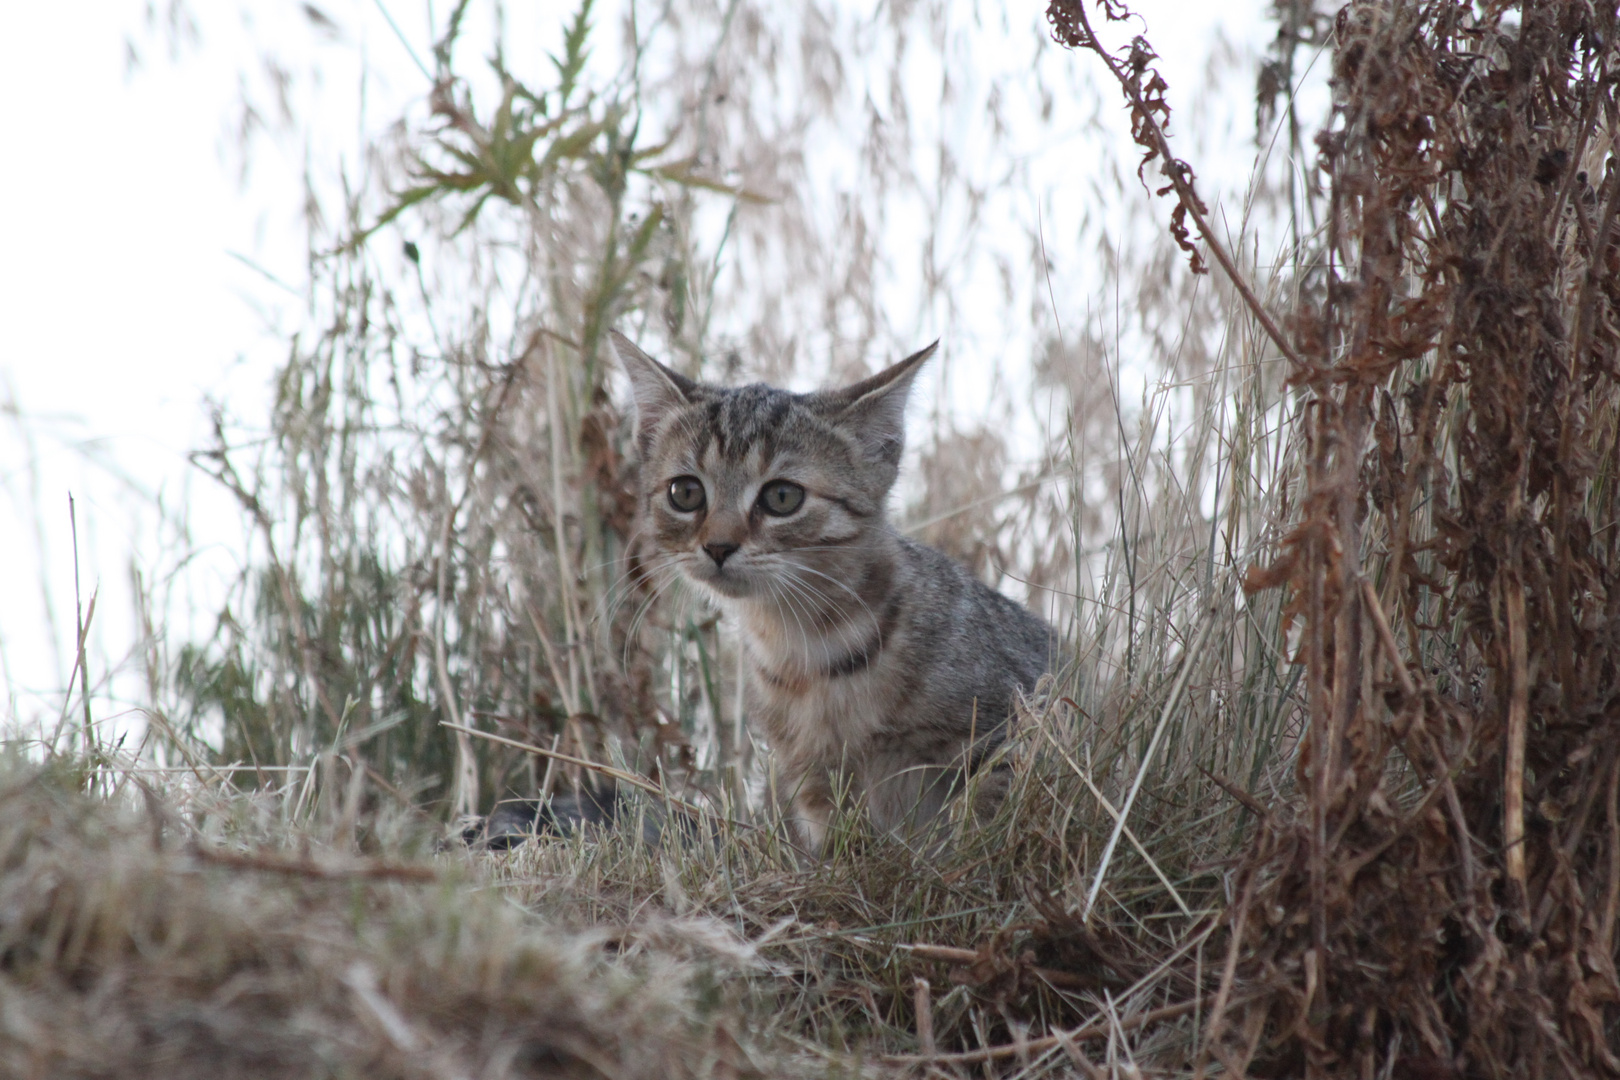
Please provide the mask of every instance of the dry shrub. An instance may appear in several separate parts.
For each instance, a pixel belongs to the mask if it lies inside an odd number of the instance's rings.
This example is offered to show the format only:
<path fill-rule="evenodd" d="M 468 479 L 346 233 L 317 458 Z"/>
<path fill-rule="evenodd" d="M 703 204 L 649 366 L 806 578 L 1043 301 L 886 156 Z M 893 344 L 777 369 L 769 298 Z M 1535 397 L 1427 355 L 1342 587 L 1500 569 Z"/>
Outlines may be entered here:
<path fill-rule="evenodd" d="M 1620 408 L 1620 272 L 1613 8 L 1554 2 L 1520 5 L 1353 3 L 1336 16 L 1333 66 L 1335 121 L 1316 141 L 1330 184 L 1327 218 L 1289 330 L 1297 356 L 1292 381 L 1308 395 L 1303 433 L 1307 485 L 1300 520 L 1275 563 L 1250 575 L 1250 589 L 1286 587 L 1306 675 L 1310 725 L 1298 758 L 1300 801 L 1271 807 L 1239 868 L 1226 958 L 1204 1047 L 1231 1071 L 1263 1075 L 1612 1075 L 1620 1070 L 1620 987 L 1614 964 L 1620 885 L 1620 505 L 1615 496 Z"/>
<path fill-rule="evenodd" d="M 1620 902 L 1620 631 L 1620 507 L 1613 484 L 1620 465 L 1620 256 L 1617 252 L 1615 13 L 1584 4 L 1351 3 L 1334 21 L 1334 120 L 1316 141 L 1329 180 L 1324 223 L 1302 257 L 1291 320 L 1281 326 L 1244 293 L 1304 393 L 1300 518 L 1272 564 L 1250 572 L 1250 593 L 1284 588 L 1305 675 L 1308 724 L 1298 752 L 1298 797 L 1268 807 L 1235 875 L 1227 943 L 1195 1067 L 1261 1075 L 1611 1075 L 1620 1070 L 1615 925 Z M 1150 46 L 1140 37 L 1116 59 L 1101 49 L 1079 4 L 1060 0 L 1049 9 L 1058 38 L 1101 53 L 1127 92 L 1137 137 L 1177 198 L 1170 229 L 1199 268 L 1193 226 L 1240 290 L 1244 278 L 1207 227 L 1190 168 L 1172 156 L 1159 127 L 1168 114 Z M 1286 4 L 1285 32 L 1315 24 L 1314 12 Z M 1104 15 L 1125 18 L 1124 5 L 1104 0 Z"/>

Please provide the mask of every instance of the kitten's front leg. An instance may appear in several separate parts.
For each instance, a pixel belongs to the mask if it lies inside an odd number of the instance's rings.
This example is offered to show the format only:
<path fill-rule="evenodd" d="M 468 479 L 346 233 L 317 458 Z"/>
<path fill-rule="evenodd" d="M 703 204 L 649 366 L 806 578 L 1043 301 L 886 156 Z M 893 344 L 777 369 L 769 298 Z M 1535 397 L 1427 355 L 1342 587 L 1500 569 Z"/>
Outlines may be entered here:
<path fill-rule="evenodd" d="M 805 777 L 792 798 L 793 815 L 791 819 L 791 826 L 800 844 L 809 855 L 818 856 L 822 853 L 835 804 L 831 786 L 825 777 Z"/>

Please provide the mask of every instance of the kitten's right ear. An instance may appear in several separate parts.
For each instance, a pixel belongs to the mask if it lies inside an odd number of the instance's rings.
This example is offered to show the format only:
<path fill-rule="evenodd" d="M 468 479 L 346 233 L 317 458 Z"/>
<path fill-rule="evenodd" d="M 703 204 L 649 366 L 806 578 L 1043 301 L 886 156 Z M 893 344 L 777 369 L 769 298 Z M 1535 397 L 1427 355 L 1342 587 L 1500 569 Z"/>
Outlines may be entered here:
<path fill-rule="evenodd" d="M 892 483 L 901 458 L 904 442 L 904 414 L 911 386 L 921 366 L 936 352 L 937 341 L 873 376 L 854 385 L 820 395 L 821 399 L 834 407 L 835 422 L 856 435 L 871 461 L 889 470 L 888 483 Z"/>
<path fill-rule="evenodd" d="M 637 416 L 638 430 L 644 434 L 651 431 L 666 412 L 692 402 L 699 388 L 698 384 L 657 362 L 618 331 L 610 331 L 609 337 L 619 361 L 631 381 Z"/>

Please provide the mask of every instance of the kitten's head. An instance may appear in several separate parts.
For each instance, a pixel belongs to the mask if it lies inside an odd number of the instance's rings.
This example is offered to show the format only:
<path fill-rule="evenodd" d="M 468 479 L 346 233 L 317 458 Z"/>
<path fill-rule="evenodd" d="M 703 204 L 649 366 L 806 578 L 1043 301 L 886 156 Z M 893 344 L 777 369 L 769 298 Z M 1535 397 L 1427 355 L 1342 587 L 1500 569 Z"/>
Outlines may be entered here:
<path fill-rule="evenodd" d="M 869 558 L 868 543 L 886 535 L 884 502 L 896 478 L 903 445 L 904 410 L 911 382 L 938 342 L 870 378 L 842 389 L 800 395 L 760 384 L 726 389 L 697 383 L 659 364 L 619 334 L 611 340 L 635 390 L 641 485 L 639 499 L 644 526 L 656 553 L 690 579 L 729 599 L 761 598 L 792 609 L 860 587 Z"/>

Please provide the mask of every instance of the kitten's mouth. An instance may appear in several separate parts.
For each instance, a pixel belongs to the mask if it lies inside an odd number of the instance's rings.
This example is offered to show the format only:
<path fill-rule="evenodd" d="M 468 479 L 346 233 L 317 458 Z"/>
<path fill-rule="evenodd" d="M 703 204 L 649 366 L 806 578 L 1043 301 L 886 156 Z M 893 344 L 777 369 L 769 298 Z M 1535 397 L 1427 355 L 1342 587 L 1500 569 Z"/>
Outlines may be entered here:
<path fill-rule="evenodd" d="M 706 556 L 687 564 L 686 573 L 695 582 L 728 599 L 740 599 L 754 596 L 758 591 L 753 575 L 740 567 L 732 565 L 717 566 Z"/>

